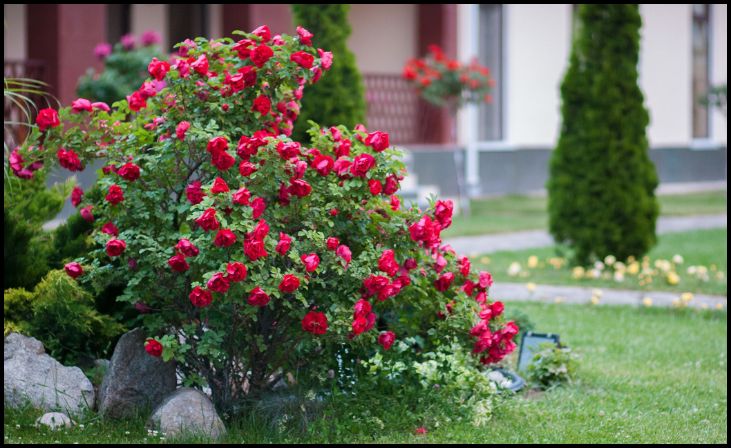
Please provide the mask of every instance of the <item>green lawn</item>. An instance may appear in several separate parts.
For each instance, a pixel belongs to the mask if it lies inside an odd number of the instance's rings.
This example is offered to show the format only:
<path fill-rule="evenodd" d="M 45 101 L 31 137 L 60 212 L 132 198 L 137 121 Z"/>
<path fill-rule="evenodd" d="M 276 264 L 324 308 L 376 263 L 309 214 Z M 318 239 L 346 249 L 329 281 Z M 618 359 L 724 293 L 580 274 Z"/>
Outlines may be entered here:
<path fill-rule="evenodd" d="M 662 259 L 670 261 L 676 253 L 683 257 L 683 263 L 677 266 L 675 270 L 679 276 L 679 283 L 671 286 L 667 280 L 667 276 L 661 275 L 659 269 L 653 269 L 658 273 L 651 277 L 652 283 L 640 284 L 638 276 L 626 274 L 623 282 L 618 282 L 611 278 L 586 278 L 576 279 L 564 259 L 564 265 L 558 269 L 549 263 L 550 258 L 557 257 L 557 250 L 552 247 L 512 251 L 504 251 L 476 257 L 473 260 L 477 269 L 488 269 L 498 282 L 530 282 L 537 283 L 642 290 L 659 290 L 664 291 L 702 293 L 721 295 L 727 295 L 727 229 L 711 229 L 659 235 L 658 244 L 648 255 L 653 268 L 656 260 Z M 704 281 L 686 272 L 690 266 L 705 266 L 708 271 L 708 281 Z M 513 276 L 509 275 L 509 269 L 512 263 L 519 263 L 521 268 L 520 273 Z M 528 267 L 530 256 L 538 257 L 538 266 L 534 268 Z"/>
<path fill-rule="evenodd" d="M 483 443 L 727 443 L 727 325 L 725 312 L 668 309 L 528 303 L 507 303 L 506 314 L 519 310 L 529 315 L 537 331 L 556 333 L 581 356 L 575 383 L 532 397 L 521 394 L 507 399 L 497 406 L 488 428 L 477 429 L 469 424 L 434 419 L 430 406 L 436 406 L 431 392 L 417 397 L 393 397 L 373 395 L 330 403 L 319 417 L 313 418 L 303 427 L 297 424 L 275 430 L 254 415 L 229 426 L 228 443 L 429 443 L 452 442 Z M 85 426 L 55 433 L 33 428 L 32 423 L 41 413 L 27 410 L 4 412 L 5 443 L 159 443 L 160 436 L 149 436 L 141 419 L 109 423 L 90 417 L 81 421 Z M 414 428 L 424 425 L 429 430 L 426 436 L 414 436 Z M 352 417 L 352 409 L 357 409 L 358 419 Z"/>
<path fill-rule="evenodd" d="M 502 197 L 472 200 L 471 205 L 472 213 L 470 217 L 455 216 L 451 227 L 442 234 L 446 237 L 500 233 L 527 230 L 547 229 L 548 224 L 547 207 L 547 198 L 543 196 L 524 196 L 512 195 Z M 667 195 L 659 196 L 661 214 L 665 216 L 679 216 L 726 213 L 727 205 L 726 191 L 716 191 L 677 195 Z"/>

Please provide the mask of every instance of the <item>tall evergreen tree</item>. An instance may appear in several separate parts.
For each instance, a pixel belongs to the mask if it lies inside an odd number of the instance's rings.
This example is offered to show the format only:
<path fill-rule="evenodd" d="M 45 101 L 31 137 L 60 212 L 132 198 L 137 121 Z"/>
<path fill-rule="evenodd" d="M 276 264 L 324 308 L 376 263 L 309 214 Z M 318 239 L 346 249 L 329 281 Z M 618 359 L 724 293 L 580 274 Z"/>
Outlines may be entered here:
<path fill-rule="evenodd" d="M 307 121 L 312 120 L 324 127 L 339 124 L 351 128 L 360 123 L 365 123 L 366 113 L 363 83 L 352 52 L 347 48 L 347 39 L 351 32 L 348 17 L 350 5 L 346 4 L 292 4 L 295 25 L 304 27 L 314 35 L 312 45 L 334 53 L 332 68 L 324 74 L 318 83 L 305 89 L 305 93 L 302 100 L 301 113 L 295 125 L 293 139 L 300 141 L 310 141 L 305 131 L 309 128 Z"/>
<path fill-rule="evenodd" d="M 562 103 L 562 125 L 559 140 L 550 162 L 550 177 L 548 182 L 550 231 L 557 242 L 565 243 L 573 250 L 575 263 L 586 264 L 593 259 L 613 255 L 621 259 L 645 254 L 656 242 L 655 227 L 659 207 L 653 193 L 658 183 L 655 167 L 649 156 L 646 132 L 650 117 L 643 104 L 643 95 L 638 85 L 638 64 L 641 18 L 638 5 L 608 5 L 587 4 L 578 6 L 578 25 L 567 72 L 561 85 Z"/>

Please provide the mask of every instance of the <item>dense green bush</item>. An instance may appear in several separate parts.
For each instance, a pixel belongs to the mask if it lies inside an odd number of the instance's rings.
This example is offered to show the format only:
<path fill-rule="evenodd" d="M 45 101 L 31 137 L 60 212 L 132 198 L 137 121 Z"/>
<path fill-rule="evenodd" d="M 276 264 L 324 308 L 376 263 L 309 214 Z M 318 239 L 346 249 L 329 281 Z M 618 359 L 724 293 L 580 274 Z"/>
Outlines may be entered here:
<path fill-rule="evenodd" d="M 620 259 L 643 256 L 656 243 L 655 228 L 658 206 L 654 193 L 658 181 L 654 165 L 649 157 L 646 130 L 649 120 L 648 112 L 643 105 L 643 95 L 638 85 L 638 61 L 641 20 L 637 5 L 602 5 L 588 4 L 578 6 L 579 28 L 573 46 L 569 67 L 562 84 L 562 125 L 559 140 L 550 162 L 550 178 L 548 182 L 550 230 L 557 242 L 566 243 L 574 252 L 574 261 L 583 264 L 612 254 Z"/>
<path fill-rule="evenodd" d="M 4 246 L 3 289 L 12 288 L 33 288 L 50 269 L 48 259 L 51 252 L 52 238 L 50 234 L 42 230 L 42 224 L 51 219 L 62 210 L 63 203 L 71 188 L 71 181 L 56 185 L 49 189 L 45 188 L 46 170 L 39 170 L 31 179 L 22 180 L 9 176 L 4 176 Z"/>
<path fill-rule="evenodd" d="M 302 100 L 300 116 L 295 125 L 293 136 L 293 140 L 306 142 L 308 138 L 306 131 L 309 127 L 308 120 L 314 121 L 323 126 L 344 125 L 349 129 L 360 123 L 366 124 L 366 108 L 362 79 L 357 67 L 354 54 L 347 48 L 347 39 L 351 32 L 348 18 L 349 4 L 292 4 L 295 23 L 300 25 L 313 34 L 312 42 L 314 46 L 328 50 L 334 54 L 332 69 L 318 83 L 308 88 L 307 94 Z"/>
<path fill-rule="evenodd" d="M 110 355 L 114 343 L 124 330 L 123 326 L 111 318 L 96 311 L 93 298 L 62 270 L 55 270 L 49 272 L 31 293 L 22 289 L 9 289 L 4 292 L 4 332 L 16 331 L 39 339 L 49 354 L 64 364 L 90 363 L 96 358 Z"/>

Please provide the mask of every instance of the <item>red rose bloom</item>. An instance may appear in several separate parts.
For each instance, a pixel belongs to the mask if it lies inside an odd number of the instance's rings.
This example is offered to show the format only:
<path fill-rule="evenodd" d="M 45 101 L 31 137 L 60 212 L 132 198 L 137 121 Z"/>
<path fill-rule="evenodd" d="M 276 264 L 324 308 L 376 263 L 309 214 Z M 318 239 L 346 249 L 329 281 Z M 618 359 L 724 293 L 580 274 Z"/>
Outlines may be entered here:
<path fill-rule="evenodd" d="M 352 143 L 349 139 L 343 139 L 335 148 L 335 153 L 337 158 L 348 156 L 350 155 L 350 151 Z"/>
<path fill-rule="evenodd" d="M 333 59 L 333 53 L 328 51 L 325 51 L 319 48 L 317 49 L 318 53 L 318 54 L 321 59 L 321 65 L 323 70 L 329 70 L 332 65 Z"/>
<path fill-rule="evenodd" d="M 312 68 L 314 61 L 314 56 L 304 51 L 299 51 L 294 53 L 290 56 L 290 60 L 296 63 L 302 67 L 306 69 Z"/>
<path fill-rule="evenodd" d="M 396 296 L 399 292 L 401 288 L 401 283 L 397 281 L 386 285 L 378 291 L 378 297 L 377 297 L 379 301 L 384 301 L 391 297 Z"/>
<path fill-rule="evenodd" d="M 188 129 L 190 128 L 191 124 L 187 121 L 181 121 L 176 127 L 176 136 L 179 140 L 183 141 L 185 138 Z"/>
<path fill-rule="evenodd" d="M 483 271 L 479 273 L 479 280 L 478 284 L 480 288 L 484 289 L 489 287 L 493 285 L 493 281 L 492 277 L 490 273 L 485 271 Z"/>
<path fill-rule="evenodd" d="M 329 156 L 318 154 L 312 161 L 310 166 L 317 171 L 319 175 L 323 176 L 327 176 L 333 168 L 334 162 L 333 158 Z"/>
<path fill-rule="evenodd" d="M 209 63 L 207 59 L 206 55 L 200 55 L 194 62 L 190 64 L 190 67 L 201 76 L 207 76 L 209 67 Z"/>
<path fill-rule="evenodd" d="M 458 259 L 458 263 L 460 274 L 465 277 L 469 276 L 471 264 L 468 258 L 466 257 L 461 257 L 459 258 Z"/>
<path fill-rule="evenodd" d="M 163 346 L 159 342 L 154 339 L 148 338 L 144 346 L 147 353 L 152 356 L 157 357 L 161 357 L 163 350 Z"/>
<path fill-rule="evenodd" d="M 301 259 L 305 266 L 306 272 L 312 272 L 316 270 L 320 262 L 319 256 L 314 253 L 309 254 L 302 254 Z"/>
<path fill-rule="evenodd" d="M 126 98 L 128 102 L 129 108 L 132 111 L 136 112 L 146 107 L 147 107 L 146 100 L 142 93 L 135 91 L 132 95 L 128 95 Z"/>
<path fill-rule="evenodd" d="M 191 242 L 187 239 L 180 239 L 175 248 L 186 257 L 191 257 L 199 255 L 199 249 Z"/>
<path fill-rule="evenodd" d="M 121 188 L 117 184 L 110 186 L 108 193 L 105 198 L 108 202 L 114 205 L 118 204 L 124 200 L 123 192 Z"/>
<path fill-rule="evenodd" d="M 276 252 L 281 255 L 285 255 L 289 250 L 291 246 L 292 241 L 291 237 L 284 233 L 280 231 L 280 239 L 276 246 Z"/>
<path fill-rule="evenodd" d="M 80 209 L 80 214 L 83 219 L 88 222 L 93 222 L 94 220 L 93 213 L 92 215 L 92 210 L 93 206 L 90 205 Z"/>
<path fill-rule="evenodd" d="M 376 131 L 375 132 L 369 133 L 365 139 L 364 142 L 366 145 L 372 147 L 376 152 L 380 152 L 388 148 L 389 144 L 389 136 L 386 132 Z"/>
<path fill-rule="evenodd" d="M 311 40 L 314 36 L 313 34 L 306 29 L 300 26 L 297 26 L 296 31 L 299 37 L 300 41 L 300 43 L 307 46 L 311 46 L 312 44 L 312 40 Z"/>
<path fill-rule="evenodd" d="M 229 280 L 225 276 L 223 273 L 217 272 L 208 280 L 207 284 L 207 288 L 212 291 L 222 293 L 226 293 L 230 286 Z"/>
<path fill-rule="evenodd" d="M 178 272 L 182 272 L 187 271 L 190 267 L 186 261 L 184 255 L 180 254 L 177 254 L 168 259 L 168 264 L 172 270 Z"/>
<path fill-rule="evenodd" d="M 300 285 L 300 281 L 298 277 L 292 274 L 286 274 L 283 278 L 278 287 L 281 292 L 286 293 L 291 293 L 298 289 Z"/>
<path fill-rule="evenodd" d="M 340 242 L 338 238 L 332 237 L 328 237 L 326 241 L 326 246 L 328 250 L 336 250 Z"/>
<path fill-rule="evenodd" d="M 262 215 L 266 208 L 266 203 L 263 198 L 257 197 L 251 201 L 250 205 L 253 211 L 252 218 L 255 219 L 259 218 Z"/>
<path fill-rule="evenodd" d="M 250 198 L 250 192 L 245 187 L 241 187 L 240 189 L 233 193 L 232 198 L 232 203 L 239 205 L 248 205 Z"/>
<path fill-rule="evenodd" d="M 386 273 L 392 277 L 398 272 L 399 266 L 395 259 L 395 254 L 393 250 L 389 249 L 383 251 L 379 259 L 378 263 L 378 267 L 381 271 Z"/>
<path fill-rule="evenodd" d="M 262 44 L 257 46 L 251 51 L 249 56 L 252 62 L 259 68 L 260 68 L 273 56 L 273 52 L 271 48 L 266 45 Z"/>
<path fill-rule="evenodd" d="M 230 191 L 228 186 L 225 181 L 221 178 L 217 176 L 214 180 L 211 190 L 211 193 L 215 194 L 222 193 Z"/>
<path fill-rule="evenodd" d="M 244 241 L 244 253 L 251 261 L 255 261 L 260 258 L 266 257 L 268 254 L 266 251 L 265 246 L 263 241 L 247 237 Z"/>
<path fill-rule="evenodd" d="M 140 168 L 135 163 L 130 162 L 123 165 L 117 170 L 117 174 L 126 180 L 133 181 L 137 180 L 140 176 Z"/>
<path fill-rule="evenodd" d="M 376 196 L 382 192 L 382 185 L 380 181 L 375 179 L 372 179 L 368 181 L 368 186 L 370 191 L 372 195 Z"/>
<path fill-rule="evenodd" d="M 394 175 L 388 175 L 385 184 L 382 192 L 386 195 L 392 195 L 398 191 L 399 185 L 398 181 Z"/>
<path fill-rule="evenodd" d="M 76 186 L 75 186 L 72 191 L 71 196 L 71 202 L 74 207 L 76 207 L 81 203 L 83 196 L 84 192 L 83 191 L 80 187 Z"/>
<path fill-rule="evenodd" d="M 304 331 L 309 332 L 316 335 L 321 335 L 325 334 L 328 328 L 328 323 L 327 318 L 325 314 L 320 312 L 311 311 L 306 314 L 302 320 L 302 327 Z"/>
<path fill-rule="evenodd" d="M 250 34 L 253 34 L 259 37 L 260 37 L 262 42 L 267 42 L 271 40 L 271 32 L 268 26 L 267 25 L 263 25 L 258 27 Z"/>
<path fill-rule="evenodd" d="M 387 331 L 381 333 L 378 338 L 378 342 L 385 350 L 389 350 L 395 341 L 395 334 L 391 331 Z"/>
<path fill-rule="evenodd" d="M 118 239 L 112 239 L 107 242 L 106 247 L 106 253 L 111 257 L 119 256 L 125 251 L 126 245 L 125 241 Z"/>
<path fill-rule="evenodd" d="M 216 218 L 216 210 L 212 208 L 207 208 L 195 221 L 200 227 L 206 231 L 218 229 L 220 224 Z"/>
<path fill-rule="evenodd" d="M 260 287 L 256 287 L 251 291 L 247 301 L 247 303 L 253 306 L 257 306 L 261 307 L 265 306 L 269 303 L 270 299 L 269 295 L 264 292 Z"/>
<path fill-rule="evenodd" d="M 48 127 L 56 127 L 60 125 L 59 117 L 57 111 L 51 108 L 46 108 L 39 111 L 36 118 L 36 122 L 41 132 L 45 131 Z"/>
<path fill-rule="evenodd" d="M 231 168 L 235 163 L 235 158 L 225 151 L 221 151 L 212 153 L 211 163 L 220 171 L 225 171 Z"/>
<path fill-rule="evenodd" d="M 352 255 L 351 251 L 348 246 L 344 245 L 340 245 L 336 250 L 336 255 L 342 259 L 346 262 L 346 266 L 349 264 L 352 259 Z"/>
<path fill-rule="evenodd" d="M 244 160 L 239 165 L 239 171 L 242 176 L 246 177 L 250 175 L 254 172 L 257 171 L 257 166 L 254 164 L 248 161 Z"/>
<path fill-rule="evenodd" d="M 355 319 L 359 317 L 367 317 L 371 313 L 372 307 L 371 303 L 364 299 L 360 299 L 355 303 L 354 307 L 354 311 L 353 318 Z"/>
<path fill-rule="evenodd" d="M 228 247 L 232 245 L 236 242 L 236 236 L 231 230 L 227 229 L 222 229 L 218 231 L 218 232 L 214 240 L 214 245 L 220 247 Z"/>
<path fill-rule="evenodd" d="M 486 305 L 487 301 L 487 295 L 485 291 L 481 291 L 476 295 L 475 300 L 478 304 L 485 305 Z M 469 295 L 473 294 L 472 293 L 472 290 L 471 289 Z"/>
<path fill-rule="evenodd" d="M 444 201 L 440 200 L 435 203 L 435 217 L 437 221 L 440 225 L 442 229 L 444 229 L 450 226 L 452 222 L 453 204 L 451 200 Z"/>
<path fill-rule="evenodd" d="M 490 305 L 490 308 L 494 317 L 499 316 L 504 310 L 504 305 L 501 301 L 496 301 Z"/>
<path fill-rule="evenodd" d="M 91 102 L 87 99 L 81 98 L 76 99 L 78 100 L 73 101 L 71 106 L 72 108 L 72 113 L 76 114 L 84 111 L 89 112 L 93 112 L 93 107 Z"/>
<path fill-rule="evenodd" d="M 201 308 L 210 305 L 213 299 L 211 292 L 200 287 L 196 286 L 192 291 L 189 296 L 189 298 L 193 306 Z"/>
<path fill-rule="evenodd" d="M 71 263 L 67 263 L 64 267 L 66 274 L 75 279 L 84 274 L 82 266 L 79 263 L 75 262 L 69 262 Z"/>
<path fill-rule="evenodd" d="M 375 158 L 369 154 L 362 154 L 357 156 L 356 156 L 350 168 L 350 172 L 353 176 L 360 177 L 365 177 L 368 171 L 375 166 Z"/>
<path fill-rule="evenodd" d="M 207 144 L 206 150 L 212 154 L 218 152 L 226 151 L 228 148 L 228 142 L 226 137 L 218 136 L 220 137 L 215 137 L 209 140 Z"/>
<path fill-rule="evenodd" d="M 117 236 L 119 235 L 119 231 L 117 227 L 111 222 L 107 222 L 102 226 L 101 231 L 103 233 L 113 236 Z"/>
<path fill-rule="evenodd" d="M 448 273 L 443 274 L 436 280 L 434 285 L 437 290 L 442 292 L 447 290 L 451 284 L 454 279 L 454 274 L 450 272 L 446 272 Z"/>
<path fill-rule="evenodd" d="M 61 166 L 71 171 L 82 171 L 83 168 L 80 160 L 77 154 L 72 150 L 67 150 L 63 148 L 59 148 L 57 152 L 57 158 Z"/>
<path fill-rule="evenodd" d="M 295 196 L 300 197 L 304 197 L 310 194 L 312 190 L 312 187 L 305 180 L 301 179 L 290 180 L 290 185 L 288 189 L 289 193 Z"/>
<path fill-rule="evenodd" d="M 155 79 L 159 81 L 163 79 L 170 69 L 170 64 L 165 61 L 160 61 L 154 56 L 152 60 L 148 66 L 148 71 L 151 76 Z"/>
<path fill-rule="evenodd" d="M 369 297 L 382 289 L 389 284 L 388 278 L 378 275 L 371 275 L 365 279 L 363 283 L 365 291 L 365 297 Z"/>
<path fill-rule="evenodd" d="M 367 317 L 360 316 L 355 318 L 351 325 L 353 334 L 356 336 L 363 333 L 366 329 L 368 325 Z"/>
<path fill-rule="evenodd" d="M 227 279 L 231 282 L 239 282 L 245 280 L 247 276 L 247 268 L 243 263 L 239 262 L 231 262 L 227 264 Z"/>
<path fill-rule="evenodd" d="M 200 203 L 203 199 L 205 195 L 202 190 L 201 186 L 201 182 L 197 181 L 194 181 L 186 187 L 186 196 L 189 202 L 194 205 Z"/>
<path fill-rule="evenodd" d="M 256 111 L 263 115 L 268 114 L 271 109 L 271 101 L 266 95 L 261 95 L 254 99 L 252 110 Z"/>

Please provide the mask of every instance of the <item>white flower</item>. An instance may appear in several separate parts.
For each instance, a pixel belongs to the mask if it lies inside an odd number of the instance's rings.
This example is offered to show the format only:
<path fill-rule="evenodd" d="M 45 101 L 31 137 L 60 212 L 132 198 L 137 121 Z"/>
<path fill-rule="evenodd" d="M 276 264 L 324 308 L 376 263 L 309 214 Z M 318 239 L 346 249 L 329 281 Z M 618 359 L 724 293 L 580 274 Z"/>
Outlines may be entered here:
<path fill-rule="evenodd" d="M 509 267 L 507 272 L 509 276 L 515 276 L 519 274 L 521 270 L 521 266 L 520 263 L 516 262 L 512 262 Z"/>
<path fill-rule="evenodd" d="M 609 266 L 613 265 L 616 261 L 616 257 L 612 255 L 609 255 L 605 257 L 604 262 L 607 266 Z"/>
<path fill-rule="evenodd" d="M 673 263 L 678 264 L 683 264 L 684 260 L 682 256 L 678 254 L 677 254 L 672 257 L 672 259 Z"/>

